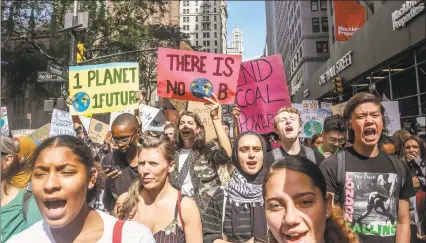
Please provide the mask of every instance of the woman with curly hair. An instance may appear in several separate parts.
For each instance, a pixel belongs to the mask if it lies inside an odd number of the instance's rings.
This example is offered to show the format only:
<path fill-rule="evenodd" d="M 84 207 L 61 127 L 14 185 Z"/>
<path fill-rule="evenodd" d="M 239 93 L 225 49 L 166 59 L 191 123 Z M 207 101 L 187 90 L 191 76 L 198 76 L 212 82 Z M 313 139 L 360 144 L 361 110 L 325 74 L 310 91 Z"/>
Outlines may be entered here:
<path fill-rule="evenodd" d="M 266 219 L 269 227 L 268 234 L 268 242 L 278 243 L 295 242 L 324 243 L 334 242 L 345 243 L 358 243 L 357 236 L 345 226 L 343 217 L 342 210 L 338 208 L 333 208 L 332 203 L 334 197 L 330 194 L 326 194 L 326 185 L 325 180 L 319 168 L 304 157 L 296 156 L 288 156 L 274 162 L 271 168 L 267 171 L 263 185 L 263 193 L 265 204 Z"/>
<path fill-rule="evenodd" d="M 138 156 L 138 167 L 139 179 L 130 188 L 129 192 L 123 194 L 118 198 L 115 210 L 116 215 L 121 219 L 136 221 L 145 224 L 154 234 L 154 238 L 157 243 L 195 243 L 202 242 L 202 227 L 200 214 L 196 204 L 191 198 L 183 196 L 180 191 L 172 187 L 169 181 L 169 177 L 175 165 L 173 146 L 169 143 L 168 138 L 161 139 L 149 137 L 141 137 L 137 142 L 139 147 Z"/>
<path fill-rule="evenodd" d="M 116 242 L 151 243 L 155 242 L 150 231 L 144 225 L 134 222 L 124 222 L 98 210 L 91 208 L 89 204 L 101 190 L 102 184 L 102 179 L 90 149 L 82 140 L 72 136 L 63 135 L 52 137 L 43 142 L 35 152 L 30 168 L 33 172 L 31 180 L 32 191 L 42 216 L 43 220 L 35 224 L 28 229 L 12 237 L 9 242 L 30 242 L 34 241 L 43 243 L 58 242 L 90 242 L 107 243 Z"/>

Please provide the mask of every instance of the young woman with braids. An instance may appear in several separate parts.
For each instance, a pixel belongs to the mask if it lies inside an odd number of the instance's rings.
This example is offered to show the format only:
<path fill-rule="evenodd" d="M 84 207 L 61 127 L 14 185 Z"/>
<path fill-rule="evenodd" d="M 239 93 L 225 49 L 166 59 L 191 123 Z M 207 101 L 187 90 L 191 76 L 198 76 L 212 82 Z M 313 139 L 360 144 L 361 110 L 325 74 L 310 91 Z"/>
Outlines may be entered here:
<path fill-rule="evenodd" d="M 139 153 L 138 151 L 138 167 L 139 179 L 130 188 L 129 192 L 121 195 L 118 199 L 115 210 L 116 215 L 121 219 L 137 221 L 143 223 L 154 233 L 154 237 L 157 243 L 197 243 L 202 242 L 202 227 L 200 214 L 196 204 L 191 198 L 183 196 L 180 191 L 172 187 L 169 181 L 169 176 L 175 165 L 173 148 L 167 140 L 169 138 L 160 139 L 148 137 L 138 138 Z"/>
<path fill-rule="evenodd" d="M 288 156 L 276 161 L 266 173 L 263 188 L 263 195 L 265 202 L 266 219 L 269 227 L 268 236 L 268 242 L 275 243 L 299 242 L 320 243 L 358 243 L 357 236 L 344 225 L 343 213 L 341 209 L 332 207 L 333 196 L 330 194 L 326 194 L 326 185 L 325 180 L 319 168 L 307 159 L 299 156 Z"/>

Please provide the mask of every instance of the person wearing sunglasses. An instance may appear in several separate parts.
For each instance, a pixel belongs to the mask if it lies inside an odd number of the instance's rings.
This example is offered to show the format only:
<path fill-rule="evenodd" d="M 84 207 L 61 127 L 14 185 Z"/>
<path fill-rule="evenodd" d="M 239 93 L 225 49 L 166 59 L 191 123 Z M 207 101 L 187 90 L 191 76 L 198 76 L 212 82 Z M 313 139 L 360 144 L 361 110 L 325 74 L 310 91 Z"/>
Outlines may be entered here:
<path fill-rule="evenodd" d="M 103 157 L 101 164 L 107 177 L 105 187 L 103 198 L 103 202 L 106 210 L 112 213 L 118 196 L 128 191 L 133 182 L 138 178 L 138 172 L 137 168 L 138 164 L 137 155 L 137 147 L 135 142 L 141 134 L 141 131 L 139 123 L 137 119 L 133 114 L 125 113 L 118 116 L 113 122 L 111 126 L 111 130 L 112 136 L 110 142 L 115 148 L 114 150 Z"/>
<path fill-rule="evenodd" d="M 344 120 L 341 115 L 333 115 L 328 117 L 324 120 L 323 131 L 322 136 L 324 140 L 323 145 L 319 146 L 314 150 L 317 156 L 323 159 L 317 161 L 318 166 L 326 158 L 333 154 L 337 153 L 344 145 L 346 141 L 345 138 L 346 128 Z"/>

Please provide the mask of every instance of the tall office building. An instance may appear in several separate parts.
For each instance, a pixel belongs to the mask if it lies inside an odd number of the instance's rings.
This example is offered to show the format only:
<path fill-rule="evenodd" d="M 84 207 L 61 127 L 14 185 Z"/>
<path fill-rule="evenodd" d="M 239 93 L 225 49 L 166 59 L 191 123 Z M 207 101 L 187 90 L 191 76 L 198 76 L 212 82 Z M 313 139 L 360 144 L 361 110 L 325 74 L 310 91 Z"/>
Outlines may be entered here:
<path fill-rule="evenodd" d="M 273 55 L 278 53 L 277 50 L 276 27 L 276 20 L 275 16 L 276 12 L 275 7 L 276 9 L 276 1 L 265 1 L 266 23 L 266 45 L 264 55 L 265 56 Z"/>
<path fill-rule="evenodd" d="M 215 1 L 189 0 L 180 1 L 180 26 L 182 31 L 190 36 L 191 45 L 199 47 L 200 51 L 216 53 L 226 53 L 227 28 L 227 9 L 226 0 Z"/>
<path fill-rule="evenodd" d="M 231 42 L 231 46 L 227 48 L 227 54 L 241 55 L 242 56 L 244 55 L 243 38 L 242 32 L 241 31 L 238 27 L 238 25 L 235 25 L 234 29 L 232 32 Z"/>
<path fill-rule="evenodd" d="M 275 1 L 272 7 L 268 4 L 266 14 L 266 19 L 272 19 L 271 15 L 275 15 L 275 21 L 269 20 L 270 23 L 276 22 L 270 29 L 269 33 L 271 33 L 270 37 L 275 35 L 277 52 L 282 55 L 284 65 L 288 84 L 292 98 L 294 102 L 299 102 L 304 98 L 299 96 L 295 96 L 296 92 L 302 88 L 305 84 L 305 80 L 311 76 L 329 57 L 329 32 L 327 12 L 327 0 L 300 1 Z M 274 27 L 276 31 L 273 31 Z"/>
<path fill-rule="evenodd" d="M 179 1 L 169 0 L 168 0 L 166 6 L 165 4 L 166 11 L 163 13 L 157 12 L 150 16 L 148 18 L 146 22 L 148 24 L 152 24 L 173 25 L 179 25 L 180 16 L 180 5 Z"/>

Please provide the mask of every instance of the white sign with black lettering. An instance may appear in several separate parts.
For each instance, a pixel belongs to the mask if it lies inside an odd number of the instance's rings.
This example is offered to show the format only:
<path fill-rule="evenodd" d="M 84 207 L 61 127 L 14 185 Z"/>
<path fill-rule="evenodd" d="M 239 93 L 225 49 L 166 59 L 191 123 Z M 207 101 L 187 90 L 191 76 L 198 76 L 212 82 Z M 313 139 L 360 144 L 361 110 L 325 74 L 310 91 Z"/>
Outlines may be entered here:
<path fill-rule="evenodd" d="M 50 137 L 61 135 L 67 135 L 76 136 L 75 132 L 72 118 L 68 112 L 56 109 L 54 109 L 53 112 L 52 116 L 50 129 L 49 136 Z"/>
<path fill-rule="evenodd" d="M 331 67 L 322 75 L 320 76 L 319 83 L 320 86 L 324 84 L 330 80 L 334 77 L 352 64 L 352 60 L 351 55 L 352 51 L 350 51 L 346 54 L 338 61 Z"/>
<path fill-rule="evenodd" d="M 393 31 L 394 31 L 401 28 L 406 26 L 407 23 L 416 17 L 422 12 L 425 10 L 425 5 L 424 0 L 418 0 L 416 1 L 407 1 L 403 4 L 399 10 L 395 10 L 392 14 L 392 19 Z"/>

